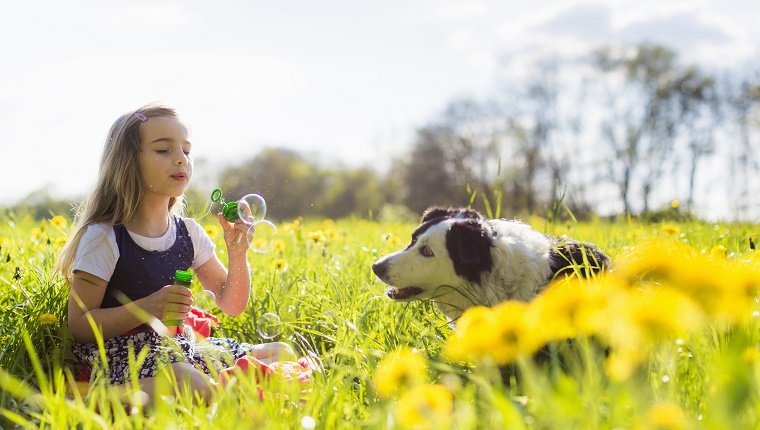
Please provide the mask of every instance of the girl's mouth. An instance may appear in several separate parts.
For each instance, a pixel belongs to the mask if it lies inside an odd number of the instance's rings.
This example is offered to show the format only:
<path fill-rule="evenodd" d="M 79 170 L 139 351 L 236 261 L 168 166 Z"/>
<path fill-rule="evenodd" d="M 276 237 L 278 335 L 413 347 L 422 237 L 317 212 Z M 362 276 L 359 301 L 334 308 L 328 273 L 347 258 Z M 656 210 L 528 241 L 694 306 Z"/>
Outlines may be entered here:
<path fill-rule="evenodd" d="M 178 181 L 183 181 L 187 180 L 187 176 L 184 174 L 179 174 L 175 175 L 171 175 L 172 178 Z"/>

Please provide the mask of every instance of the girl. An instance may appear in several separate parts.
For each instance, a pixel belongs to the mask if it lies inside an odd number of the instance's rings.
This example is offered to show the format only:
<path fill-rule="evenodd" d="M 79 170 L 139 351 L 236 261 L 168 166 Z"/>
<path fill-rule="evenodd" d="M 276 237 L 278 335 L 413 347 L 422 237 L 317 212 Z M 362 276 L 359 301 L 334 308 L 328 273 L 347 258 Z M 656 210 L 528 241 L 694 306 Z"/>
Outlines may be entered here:
<path fill-rule="evenodd" d="M 99 363 L 100 352 L 96 344 L 95 328 L 104 340 L 107 359 L 106 373 L 113 384 L 123 384 L 129 380 L 128 357 L 131 349 L 135 355 L 147 347 L 148 354 L 138 372 L 140 386 L 151 398 L 156 376 L 161 369 L 173 370 L 178 382 L 191 388 L 208 401 L 214 383 L 208 375 L 230 366 L 235 360 L 248 354 L 265 361 L 294 358 L 293 350 L 285 343 L 254 345 L 229 339 L 207 338 L 214 348 L 195 348 L 193 338 L 183 333 L 173 336 L 162 336 L 146 324 L 146 319 L 183 320 L 188 314 L 194 301 L 190 289 L 173 284 L 175 270 L 193 269 L 202 286 L 212 293 L 220 310 L 232 316 L 241 314 L 247 305 L 250 293 L 250 276 L 246 255 L 250 240 L 249 225 L 240 220 L 232 224 L 218 214 L 228 252 L 228 271 L 215 255 L 213 243 L 202 227 L 192 219 L 179 216 L 183 207 L 183 195 L 192 176 L 193 166 L 188 131 L 173 109 L 158 105 L 148 105 L 120 116 L 112 126 L 106 140 L 96 186 L 79 208 L 74 235 L 63 249 L 57 267 L 71 285 L 68 306 L 68 324 L 74 340 L 73 351 L 78 363 L 88 370 Z"/>

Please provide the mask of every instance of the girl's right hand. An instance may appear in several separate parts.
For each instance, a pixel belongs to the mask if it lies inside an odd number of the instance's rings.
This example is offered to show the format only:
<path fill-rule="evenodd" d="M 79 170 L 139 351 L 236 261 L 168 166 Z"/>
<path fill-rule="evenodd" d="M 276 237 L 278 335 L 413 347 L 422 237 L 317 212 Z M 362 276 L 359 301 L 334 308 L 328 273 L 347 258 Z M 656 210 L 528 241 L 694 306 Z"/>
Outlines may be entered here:
<path fill-rule="evenodd" d="M 188 315 L 194 302 L 193 295 L 190 289 L 182 285 L 166 285 L 156 292 L 144 298 L 143 308 L 160 320 L 184 320 Z"/>

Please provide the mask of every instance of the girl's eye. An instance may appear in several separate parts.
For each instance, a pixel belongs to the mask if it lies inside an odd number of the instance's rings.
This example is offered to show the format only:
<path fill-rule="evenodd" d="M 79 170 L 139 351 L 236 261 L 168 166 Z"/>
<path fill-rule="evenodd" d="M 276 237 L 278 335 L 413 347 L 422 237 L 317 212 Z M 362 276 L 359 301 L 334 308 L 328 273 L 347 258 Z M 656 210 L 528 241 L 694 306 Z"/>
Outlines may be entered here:
<path fill-rule="evenodd" d="M 432 257 L 435 255 L 434 254 L 432 250 L 429 246 L 425 245 L 421 247 L 420 250 L 421 255 L 425 256 L 426 257 Z"/>
<path fill-rule="evenodd" d="M 190 151 L 183 151 L 186 156 L 190 156 Z"/>
<path fill-rule="evenodd" d="M 165 154 L 169 152 L 168 150 L 156 150 L 157 153 L 161 154 Z"/>

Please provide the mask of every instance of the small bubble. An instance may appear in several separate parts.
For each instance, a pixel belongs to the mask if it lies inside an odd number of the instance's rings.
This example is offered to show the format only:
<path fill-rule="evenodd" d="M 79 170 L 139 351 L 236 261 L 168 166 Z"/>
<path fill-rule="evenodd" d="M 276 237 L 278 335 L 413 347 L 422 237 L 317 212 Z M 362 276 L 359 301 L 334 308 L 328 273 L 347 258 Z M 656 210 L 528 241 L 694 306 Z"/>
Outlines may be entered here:
<path fill-rule="evenodd" d="M 265 219 L 267 208 L 265 200 L 259 194 L 248 194 L 241 198 L 237 203 L 237 208 L 238 216 L 246 222 L 251 223 Z"/>
<path fill-rule="evenodd" d="M 313 417 L 309 416 L 304 416 L 301 421 L 301 425 L 304 430 L 311 430 L 315 428 L 316 426 L 316 421 Z"/>
<path fill-rule="evenodd" d="M 667 383 L 671 380 L 670 379 L 669 375 L 665 374 L 667 375 L 663 375 L 661 379 L 663 383 Z"/>
<path fill-rule="evenodd" d="M 276 314 L 272 313 L 264 313 L 259 319 L 258 323 L 257 330 L 260 336 L 265 339 L 271 339 L 279 335 L 281 330 L 280 323 L 281 323 L 280 319 Z"/>

